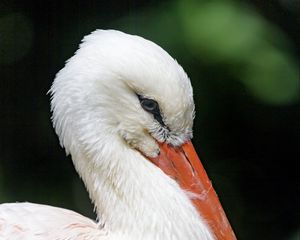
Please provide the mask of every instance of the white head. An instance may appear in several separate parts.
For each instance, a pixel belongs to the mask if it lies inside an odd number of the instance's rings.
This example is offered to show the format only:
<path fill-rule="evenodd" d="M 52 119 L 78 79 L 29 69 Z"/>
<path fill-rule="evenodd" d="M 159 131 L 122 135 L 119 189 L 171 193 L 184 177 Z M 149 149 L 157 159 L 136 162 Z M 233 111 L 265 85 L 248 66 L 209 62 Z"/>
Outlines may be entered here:
<path fill-rule="evenodd" d="M 50 91 L 52 96 L 51 107 L 53 114 L 53 124 L 62 144 L 71 155 L 75 166 L 87 187 L 91 198 L 95 204 L 100 218 L 111 231 L 127 234 L 135 235 L 135 239 L 160 239 L 213 239 L 212 234 L 186 194 L 186 189 L 181 189 L 178 183 L 163 173 L 175 167 L 170 162 L 162 167 L 163 171 L 153 164 L 150 160 L 161 155 L 162 143 L 169 146 L 178 147 L 191 139 L 194 114 L 193 96 L 190 81 L 180 65 L 161 48 L 148 40 L 113 30 L 97 30 L 85 38 L 74 56 L 68 60 L 65 67 L 58 73 Z M 198 184 L 197 175 L 194 168 L 188 160 L 181 166 L 187 166 L 192 173 L 192 182 Z"/>
<path fill-rule="evenodd" d="M 147 156 L 155 157 L 159 151 L 156 141 L 169 143 L 175 146 L 180 145 L 191 138 L 194 113 L 194 107 L 192 89 L 189 79 L 180 65 L 161 48 L 152 42 L 139 37 L 112 30 L 108 31 L 99 30 L 84 38 L 79 50 L 75 54 L 58 74 L 51 89 L 52 99 L 53 122 L 57 133 L 63 146 L 72 154 L 72 147 L 76 141 L 80 140 L 81 144 L 75 146 L 85 146 L 89 152 L 96 146 L 103 131 L 108 134 L 115 135 L 125 140 L 130 146 L 137 149 Z M 156 100 L 160 111 L 161 121 L 150 111 L 144 110 L 141 104 L 142 99 Z M 155 104 L 148 101 L 146 105 Z"/>

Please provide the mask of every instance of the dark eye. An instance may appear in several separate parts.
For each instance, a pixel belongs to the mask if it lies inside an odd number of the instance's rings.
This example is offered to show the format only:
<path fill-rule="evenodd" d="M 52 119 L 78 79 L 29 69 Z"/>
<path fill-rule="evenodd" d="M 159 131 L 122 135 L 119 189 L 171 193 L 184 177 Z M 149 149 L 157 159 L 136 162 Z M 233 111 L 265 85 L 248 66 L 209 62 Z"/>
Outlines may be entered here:
<path fill-rule="evenodd" d="M 145 98 L 140 100 L 142 108 L 146 111 L 147 111 L 154 114 L 159 112 L 159 108 L 158 103 L 154 100 Z"/>
<path fill-rule="evenodd" d="M 156 119 L 161 125 L 165 127 L 165 125 L 162 118 L 160 111 L 159 105 L 155 100 L 143 97 L 143 96 L 137 94 L 138 97 L 141 105 L 144 110 L 152 114 L 153 114 L 154 119 Z"/>

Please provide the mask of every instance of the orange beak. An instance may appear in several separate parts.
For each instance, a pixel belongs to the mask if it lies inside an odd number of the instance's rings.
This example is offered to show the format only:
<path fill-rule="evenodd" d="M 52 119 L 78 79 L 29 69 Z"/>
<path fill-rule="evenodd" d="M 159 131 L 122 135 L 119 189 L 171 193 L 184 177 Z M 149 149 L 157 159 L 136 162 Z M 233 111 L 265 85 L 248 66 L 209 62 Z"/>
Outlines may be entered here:
<path fill-rule="evenodd" d="M 160 155 L 156 158 L 149 159 L 169 176 L 178 182 L 182 189 L 191 193 L 191 200 L 201 216 L 205 219 L 218 240 L 232 240 L 236 239 L 235 235 L 220 203 L 217 195 L 203 167 L 190 140 L 180 147 L 173 147 L 165 143 L 160 143 Z"/>

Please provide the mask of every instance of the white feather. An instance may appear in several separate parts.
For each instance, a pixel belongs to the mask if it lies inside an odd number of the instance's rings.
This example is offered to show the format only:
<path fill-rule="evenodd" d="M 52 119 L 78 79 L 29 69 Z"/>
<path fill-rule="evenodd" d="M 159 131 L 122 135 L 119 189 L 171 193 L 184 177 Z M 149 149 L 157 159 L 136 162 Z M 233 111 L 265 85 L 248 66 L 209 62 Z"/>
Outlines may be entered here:
<path fill-rule="evenodd" d="M 84 240 L 105 239 L 107 233 L 99 228 L 97 223 L 79 214 L 69 210 L 44 205 L 28 203 L 12 203 L 8 204 L 0 204 L 0 240 L 57 240 L 70 240 L 68 239 Z"/>
<path fill-rule="evenodd" d="M 101 223 L 96 224 L 81 216 L 77 219 L 79 223 L 87 222 L 91 232 L 82 239 L 134 240 L 146 239 L 169 240 L 211 240 L 213 237 L 205 221 L 198 213 L 187 195 L 177 183 L 146 159 L 144 155 L 153 157 L 159 153 L 156 141 L 165 141 L 176 146 L 191 138 L 194 112 L 193 94 L 189 79 L 180 65 L 161 48 L 148 40 L 113 30 L 97 30 L 85 38 L 79 49 L 62 70 L 58 73 L 50 91 L 52 96 L 53 124 L 62 144 L 71 155 L 76 169 L 82 178 L 95 205 Z M 51 225 L 41 229 L 62 229 L 54 227 L 68 225 L 74 222 L 62 217 L 65 210 L 36 205 L 9 205 L 14 209 L 18 208 L 27 209 L 32 207 L 39 216 L 44 216 L 44 220 Z M 140 94 L 157 101 L 163 114 L 163 119 L 168 128 L 162 138 L 160 127 L 150 114 L 142 109 L 136 94 Z M 37 231 L 40 225 L 35 225 L 35 218 L 31 215 L 17 222 L 19 227 L 28 226 Z M 0 214 L 0 225 L 6 229 L 11 223 L 9 214 L 3 213 L 8 205 L 4 205 Z M 48 238 L 51 239 L 81 239 L 75 237 L 67 238 Z M 64 232 L 73 236 L 78 232 L 71 233 Z M 26 239 L 36 240 L 28 235 Z M 97 229 L 104 224 L 105 229 Z M 67 210 L 67 214 L 76 214 Z"/>

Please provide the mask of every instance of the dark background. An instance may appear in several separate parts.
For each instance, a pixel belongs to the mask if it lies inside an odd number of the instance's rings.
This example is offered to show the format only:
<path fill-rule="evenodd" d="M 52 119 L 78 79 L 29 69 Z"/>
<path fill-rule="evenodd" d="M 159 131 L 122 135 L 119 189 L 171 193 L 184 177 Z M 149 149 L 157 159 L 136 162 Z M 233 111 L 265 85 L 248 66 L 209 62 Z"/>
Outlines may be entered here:
<path fill-rule="evenodd" d="M 300 84 L 299 70 L 300 52 L 300 0 L 248 1 L 111 1 L 11 1 L 1 0 L 0 5 L 0 197 L 0 202 L 30 201 L 70 208 L 93 218 L 92 209 L 87 194 L 72 165 L 70 157 L 66 157 L 51 126 L 48 90 L 56 74 L 64 65 L 65 60 L 72 56 L 83 36 L 98 28 L 106 29 L 112 28 L 143 36 L 159 44 L 180 62 L 191 78 L 194 89 L 197 115 L 194 130 L 194 143 L 210 176 L 239 239 L 290 240 L 300 239 L 299 179 L 300 119 L 300 104 L 299 100 Z"/>

